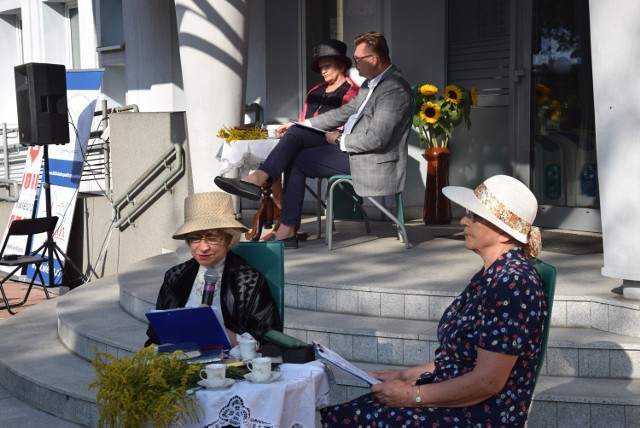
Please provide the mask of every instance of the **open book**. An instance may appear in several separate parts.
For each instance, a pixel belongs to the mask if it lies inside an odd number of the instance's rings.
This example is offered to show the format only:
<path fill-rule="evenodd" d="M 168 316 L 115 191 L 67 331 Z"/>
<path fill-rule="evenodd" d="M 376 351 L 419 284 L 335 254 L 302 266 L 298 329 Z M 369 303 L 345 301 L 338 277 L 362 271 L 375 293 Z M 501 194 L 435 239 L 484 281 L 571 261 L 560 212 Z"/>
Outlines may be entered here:
<path fill-rule="evenodd" d="M 371 385 L 382 382 L 381 381 L 371 376 L 366 372 L 352 364 L 330 349 L 314 341 L 312 341 L 316 355 L 323 360 L 345 371 Z"/>

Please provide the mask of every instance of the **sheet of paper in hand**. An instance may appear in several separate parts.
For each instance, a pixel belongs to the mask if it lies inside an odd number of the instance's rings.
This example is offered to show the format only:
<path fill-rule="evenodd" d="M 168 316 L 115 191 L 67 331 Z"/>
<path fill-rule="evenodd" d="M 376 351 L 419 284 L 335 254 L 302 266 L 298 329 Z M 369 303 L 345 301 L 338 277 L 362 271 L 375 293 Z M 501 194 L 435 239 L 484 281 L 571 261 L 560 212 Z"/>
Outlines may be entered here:
<path fill-rule="evenodd" d="M 315 132 L 319 132 L 324 134 L 328 132 L 322 129 L 307 125 L 303 123 L 299 122 L 294 122 L 294 126 L 298 126 L 304 128 L 315 131 Z"/>
<path fill-rule="evenodd" d="M 330 349 L 314 341 L 312 341 L 317 357 L 345 371 L 371 385 L 382 382 L 381 381 L 371 376 L 367 373 L 346 360 L 341 356 Z"/>

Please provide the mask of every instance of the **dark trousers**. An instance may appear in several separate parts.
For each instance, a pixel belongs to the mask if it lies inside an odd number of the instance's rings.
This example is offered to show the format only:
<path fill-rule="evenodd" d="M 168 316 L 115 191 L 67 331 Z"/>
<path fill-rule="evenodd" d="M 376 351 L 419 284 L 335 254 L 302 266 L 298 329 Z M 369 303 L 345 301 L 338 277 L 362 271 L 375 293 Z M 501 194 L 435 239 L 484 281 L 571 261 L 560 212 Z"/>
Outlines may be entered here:
<path fill-rule="evenodd" d="M 313 178 L 328 177 L 337 174 L 350 174 L 350 169 L 348 155 L 336 146 L 327 143 L 324 134 L 295 126 L 292 126 L 280 140 L 259 169 L 267 173 L 274 180 L 284 175 L 281 220 L 284 225 L 296 225 L 300 223 L 305 190 L 305 181 L 307 177 Z"/>

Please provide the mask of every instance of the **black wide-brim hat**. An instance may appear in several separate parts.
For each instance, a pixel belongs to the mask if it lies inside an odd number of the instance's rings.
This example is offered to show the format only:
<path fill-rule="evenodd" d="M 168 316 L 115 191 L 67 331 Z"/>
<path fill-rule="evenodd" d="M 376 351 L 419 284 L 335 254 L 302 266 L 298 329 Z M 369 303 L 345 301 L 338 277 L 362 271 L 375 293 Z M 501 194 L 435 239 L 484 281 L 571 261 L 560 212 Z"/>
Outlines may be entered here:
<path fill-rule="evenodd" d="M 314 52 L 313 61 L 311 65 L 313 71 L 319 73 L 320 69 L 318 65 L 318 61 L 323 58 L 332 58 L 341 61 L 347 65 L 347 69 L 351 68 L 352 62 L 350 58 L 346 55 L 347 47 L 345 43 L 339 40 L 331 39 L 321 43 L 314 48 Z"/>

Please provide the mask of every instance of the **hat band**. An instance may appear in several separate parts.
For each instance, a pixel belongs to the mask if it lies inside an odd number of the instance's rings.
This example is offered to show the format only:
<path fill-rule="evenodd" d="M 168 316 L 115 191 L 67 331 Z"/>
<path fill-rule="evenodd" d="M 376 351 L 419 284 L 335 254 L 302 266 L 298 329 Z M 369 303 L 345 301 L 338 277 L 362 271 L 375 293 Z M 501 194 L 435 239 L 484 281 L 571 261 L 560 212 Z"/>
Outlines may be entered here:
<path fill-rule="evenodd" d="M 486 187 L 484 183 L 481 183 L 474 191 L 475 195 L 486 209 L 488 209 L 493 215 L 499 219 L 509 227 L 527 236 L 531 227 L 531 224 L 521 218 L 510 210 L 491 193 Z"/>

